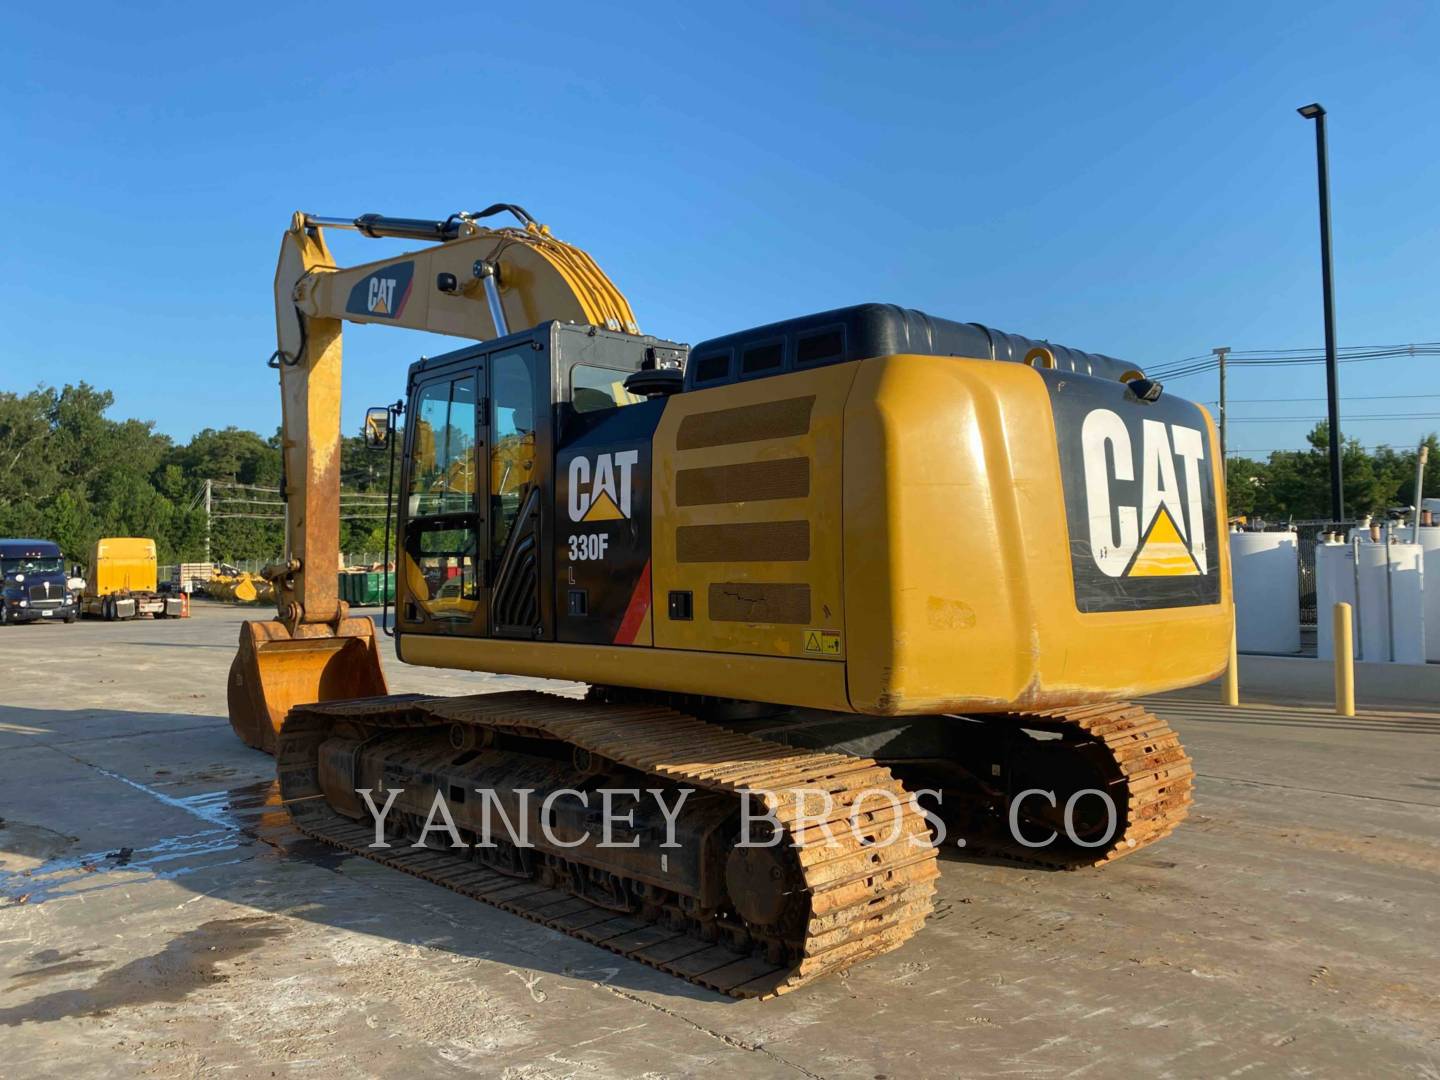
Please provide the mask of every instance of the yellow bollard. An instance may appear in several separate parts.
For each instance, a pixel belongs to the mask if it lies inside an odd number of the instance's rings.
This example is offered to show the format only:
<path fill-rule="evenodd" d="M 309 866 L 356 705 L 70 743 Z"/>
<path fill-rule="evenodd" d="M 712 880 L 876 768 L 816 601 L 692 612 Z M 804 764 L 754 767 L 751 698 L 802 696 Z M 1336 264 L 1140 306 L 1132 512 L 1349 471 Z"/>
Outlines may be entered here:
<path fill-rule="evenodd" d="M 1339 602 L 1334 605 L 1333 620 L 1334 676 L 1336 714 L 1352 718 L 1356 715 L 1354 691 L 1354 658 L 1352 608 L 1349 603 Z"/>
<path fill-rule="evenodd" d="M 1237 656 L 1236 633 L 1232 623 L 1232 631 L 1227 668 L 1223 677 L 1223 704 L 1233 707 L 1239 705 L 1239 678 Z"/>

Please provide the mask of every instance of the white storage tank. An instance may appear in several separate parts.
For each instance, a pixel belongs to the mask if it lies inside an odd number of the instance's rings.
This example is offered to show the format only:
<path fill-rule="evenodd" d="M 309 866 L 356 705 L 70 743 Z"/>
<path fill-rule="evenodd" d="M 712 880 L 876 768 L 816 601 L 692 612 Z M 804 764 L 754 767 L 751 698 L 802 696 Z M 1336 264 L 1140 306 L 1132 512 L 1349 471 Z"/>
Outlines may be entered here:
<path fill-rule="evenodd" d="M 1426 650 L 1426 659 L 1432 662 L 1440 662 L 1440 526 L 1422 526 L 1419 530 L 1419 544 L 1422 550 L 1425 588 L 1424 593 L 1424 615 Z M 1437 500 L 1424 500 L 1428 503 Z"/>
<path fill-rule="evenodd" d="M 1298 538 L 1293 532 L 1234 532 L 1229 535 L 1236 620 L 1237 648 L 1238 652 L 1292 655 L 1301 650 L 1299 602 Z"/>
<path fill-rule="evenodd" d="M 1362 540 L 1357 543 L 1319 543 L 1316 553 L 1317 653 L 1321 659 L 1333 659 L 1332 613 L 1335 602 L 1348 602 L 1354 607 L 1355 659 L 1364 661 L 1420 664 L 1426 662 L 1422 545 L 1392 540 L 1389 545 Z"/>
<path fill-rule="evenodd" d="M 1355 605 L 1353 558 L 1351 544 L 1342 541 L 1323 539 L 1316 546 L 1315 561 L 1317 656 L 1321 659 L 1334 659 L 1333 635 L 1333 605 L 1342 602 Z"/>

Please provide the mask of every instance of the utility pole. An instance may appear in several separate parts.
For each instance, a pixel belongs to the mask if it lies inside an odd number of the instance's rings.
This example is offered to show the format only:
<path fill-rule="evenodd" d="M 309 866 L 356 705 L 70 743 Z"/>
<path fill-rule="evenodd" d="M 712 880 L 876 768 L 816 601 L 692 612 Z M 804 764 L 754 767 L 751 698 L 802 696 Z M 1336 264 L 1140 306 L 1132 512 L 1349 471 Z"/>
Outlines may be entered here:
<path fill-rule="evenodd" d="M 1337 525 L 1344 519 L 1344 512 L 1338 398 L 1338 376 L 1335 340 L 1327 149 L 1326 136 L 1326 110 L 1317 102 L 1297 109 L 1301 116 L 1315 122 L 1321 249 L 1323 301 L 1327 378 L 1329 442 L 1332 518 Z"/>
<path fill-rule="evenodd" d="M 211 520 L 212 510 L 212 480 L 206 479 L 204 484 L 205 534 L 205 556 L 204 560 L 207 564 L 212 561 L 211 554 L 212 532 Z"/>
<path fill-rule="evenodd" d="M 1228 353 L 1233 350 L 1229 347 L 1217 347 L 1212 349 L 1218 360 L 1219 382 L 1219 429 L 1222 471 L 1228 461 L 1226 394 L 1226 360 Z"/>

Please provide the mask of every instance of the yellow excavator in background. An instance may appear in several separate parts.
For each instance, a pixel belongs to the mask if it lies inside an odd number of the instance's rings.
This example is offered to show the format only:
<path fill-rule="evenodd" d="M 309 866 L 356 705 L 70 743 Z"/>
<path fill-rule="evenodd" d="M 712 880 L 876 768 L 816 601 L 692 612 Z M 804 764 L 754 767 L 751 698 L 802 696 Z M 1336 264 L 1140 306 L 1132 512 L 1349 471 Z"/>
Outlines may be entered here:
<path fill-rule="evenodd" d="M 231 722 L 247 743 L 276 753 L 281 795 L 307 833 L 728 994 L 767 997 L 899 946 L 925 921 L 937 873 L 932 828 L 959 824 L 969 851 L 1066 868 L 1103 864 L 1169 834 L 1191 804 L 1190 761 L 1166 723 L 1125 699 L 1207 681 L 1225 667 L 1232 623 L 1221 462 L 1210 416 L 1118 360 L 884 304 L 863 304 L 746 329 L 690 347 L 640 333 L 628 303 L 597 265 L 512 204 L 438 220 L 294 216 L 275 275 L 289 550 L 273 570 L 280 618 L 244 625 L 228 688 Z M 395 650 L 405 664 L 576 680 L 591 686 L 584 701 L 537 693 L 388 696 L 372 621 L 351 616 L 337 597 L 341 326 L 348 319 L 469 337 L 475 344 L 411 365 L 403 408 L 370 410 L 366 431 L 399 455 Z M 359 266 L 337 268 L 323 239 L 326 227 L 432 242 L 424 249 Z M 437 798 L 450 807 L 444 847 L 431 847 Z M 591 826 L 618 824 L 623 843 L 595 842 Z M 491 810 L 530 837 L 494 835 Z M 481 219 L 510 212 L 519 226 L 489 230 Z M 763 815 L 765 844 L 743 843 Z"/>

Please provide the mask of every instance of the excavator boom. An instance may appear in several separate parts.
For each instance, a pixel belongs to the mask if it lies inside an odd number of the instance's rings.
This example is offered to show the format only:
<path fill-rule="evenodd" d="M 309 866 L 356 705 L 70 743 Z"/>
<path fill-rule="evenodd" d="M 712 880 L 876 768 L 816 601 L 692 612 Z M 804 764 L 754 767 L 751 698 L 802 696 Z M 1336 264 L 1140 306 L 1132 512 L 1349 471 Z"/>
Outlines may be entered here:
<path fill-rule="evenodd" d="M 283 238 L 274 282 L 278 346 L 270 361 L 279 370 L 282 402 L 283 496 L 287 505 L 286 559 L 266 572 L 276 586 L 277 620 L 245 623 L 227 687 L 232 726 L 248 744 L 271 751 L 281 722 L 293 705 L 387 692 L 371 619 L 350 617 L 338 594 L 341 415 L 342 329 L 344 322 L 379 323 L 482 341 L 550 319 L 638 333 L 629 303 L 588 254 L 557 239 L 518 205 L 498 204 L 477 213 L 459 213 L 441 221 L 366 215 L 353 219 L 322 218 L 297 212 Z M 325 228 L 353 229 L 367 236 L 436 241 L 432 246 L 349 268 L 339 268 L 326 243 Z M 504 211 L 517 217 L 519 225 L 491 230 L 478 221 Z"/>

